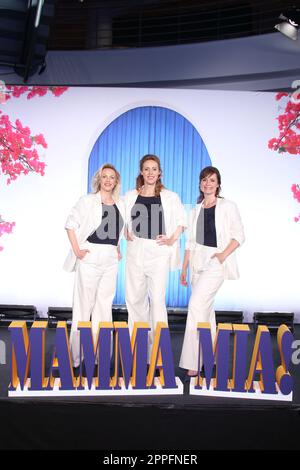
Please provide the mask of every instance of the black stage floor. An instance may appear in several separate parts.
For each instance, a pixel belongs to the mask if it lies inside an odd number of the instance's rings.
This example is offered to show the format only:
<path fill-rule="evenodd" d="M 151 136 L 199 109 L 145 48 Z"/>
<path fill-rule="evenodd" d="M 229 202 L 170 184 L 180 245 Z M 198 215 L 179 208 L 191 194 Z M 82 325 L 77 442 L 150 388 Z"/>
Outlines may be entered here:
<path fill-rule="evenodd" d="M 8 398 L 8 385 L 10 381 L 10 338 L 8 330 L 2 327 L 0 331 L 0 339 L 6 343 L 7 357 L 6 364 L 0 365 L 0 449 L 49 449 L 138 450 L 156 450 L 249 449 L 300 449 L 300 365 L 292 365 L 290 371 L 294 379 L 293 402 L 190 396 L 186 384 L 184 395 L 156 396 L 123 396 L 52 398 Z M 171 332 L 174 361 L 178 365 L 183 338 L 183 330 L 177 328 Z M 49 329 L 47 333 L 47 344 L 46 359 L 49 367 L 51 348 L 55 330 Z M 279 356 L 276 343 L 276 334 L 272 333 L 275 365 L 279 365 Z M 300 340 L 300 325 L 295 325 L 294 338 Z M 249 348 L 249 361 L 254 339 L 254 332 L 252 332 Z M 185 373 L 176 366 L 176 375 L 183 379 Z"/>

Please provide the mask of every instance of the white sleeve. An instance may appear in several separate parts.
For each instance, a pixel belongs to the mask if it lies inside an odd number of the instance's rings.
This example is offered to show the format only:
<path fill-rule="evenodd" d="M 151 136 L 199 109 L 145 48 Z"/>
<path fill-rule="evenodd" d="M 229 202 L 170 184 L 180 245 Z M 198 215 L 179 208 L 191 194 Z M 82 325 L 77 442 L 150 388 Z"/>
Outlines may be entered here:
<path fill-rule="evenodd" d="M 182 203 L 179 197 L 175 192 L 174 195 L 174 201 L 175 219 L 175 223 L 176 227 L 181 226 L 185 228 L 187 227 L 187 214 L 183 204 Z"/>
<path fill-rule="evenodd" d="M 188 222 L 187 226 L 186 237 L 185 250 L 190 250 L 194 244 L 195 240 L 195 236 L 193 232 L 194 224 L 195 208 L 194 208 L 189 212 L 188 217 Z"/>
<path fill-rule="evenodd" d="M 241 245 L 243 244 L 245 240 L 244 229 L 239 211 L 235 203 L 231 203 L 230 224 L 230 237 L 231 239 L 235 239 Z"/>
<path fill-rule="evenodd" d="M 79 228 L 81 224 L 83 215 L 85 214 L 87 210 L 86 205 L 86 197 L 82 196 L 76 204 L 71 210 L 70 214 L 67 218 L 65 225 L 65 229 L 71 229 L 75 230 Z"/>

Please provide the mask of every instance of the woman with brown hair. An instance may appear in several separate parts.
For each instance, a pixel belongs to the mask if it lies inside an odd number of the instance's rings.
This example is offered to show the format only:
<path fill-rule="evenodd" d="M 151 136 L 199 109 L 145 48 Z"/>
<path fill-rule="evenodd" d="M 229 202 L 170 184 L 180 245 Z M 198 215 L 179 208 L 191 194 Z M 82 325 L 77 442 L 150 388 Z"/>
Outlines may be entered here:
<path fill-rule="evenodd" d="M 115 293 L 118 268 L 118 262 L 121 258 L 119 247 L 119 242 L 123 232 L 125 217 L 125 210 L 123 202 L 119 199 L 120 187 L 120 175 L 113 165 L 106 163 L 95 174 L 93 180 L 93 193 L 81 197 L 70 213 L 65 226 L 71 245 L 71 249 L 63 268 L 68 271 L 75 271 L 72 324 L 70 339 L 73 361 L 75 368 L 80 364 L 79 337 L 77 327 L 78 321 L 91 321 L 94 339 L 98 331 L 99 322 L 112 322 L 112 304 Z"/>
<path fill-rule="evenodd" d="M 126 222 L 127 226 L 126 287 L 126 299 L 129 327 L 132 332 L 134 322 L 149 322 L 151 327 L 149 346 L 150 353 L 157 321 L 168 323 L 167 312 L 165 301 L 166 287 L 169 270 L 179 269 L 180 265 L 179 240 L 181 234 L 186 226 L 186 216 L 184 208 L 177 194 L 166 189 L 162 183 L 162 172 L 160 160 L 156 155 L 147 154 L 140 161 L 140 172 L 136 180 L 136 188 L 125 195 Z"/>
<path fill-rule="evenodd" d="M 213 306 L 215 297 L 225 279 L 237 279 L 239 275 L 235 255 L 235 249 L 244 242 L 244 234 L 243 227 L 237 206 L 232 202 L 220 196 L 221 184 L 221 177 L 217 168 L 209 166 L 201 171 L 199 178 L 199 186 L 200 194 L 196 207 L 191 210 L 188 226 L 188 236 L 180 280 L 182 285 L 187 287 L 187 270 L 189 265 L 192 290 L 188 308 L 188 314 L 182 352 L 179 366 L 187 371 L 188 377 L 197 375 L 198 371 L 202 366 L 202 357 L 199 365 L 199 345 L 197 327 L 197 322 L 209 322 L 211 326 L 212 336 L 215 337 L 216 327 L 215 314 Z"/>

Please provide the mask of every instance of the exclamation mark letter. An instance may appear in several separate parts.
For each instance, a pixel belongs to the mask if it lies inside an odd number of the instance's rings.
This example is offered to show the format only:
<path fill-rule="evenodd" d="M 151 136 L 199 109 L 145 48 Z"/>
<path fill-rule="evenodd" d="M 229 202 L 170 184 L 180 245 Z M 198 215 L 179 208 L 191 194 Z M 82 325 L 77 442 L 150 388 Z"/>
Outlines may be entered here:
<path fill-rule="evenodd" d="M 276 373 L 276 381 L 283 395 L 288 395 L 292 392 L 293 386 L 293 381 L 292 377 L 288 371 L 291 360 L 292 352 L 293 335 L 286 325 L 281 325 L 278 330 L 277 337 L 278 346 L 280 354 L 281 360 L 281 365 L 277 368 Z"/>

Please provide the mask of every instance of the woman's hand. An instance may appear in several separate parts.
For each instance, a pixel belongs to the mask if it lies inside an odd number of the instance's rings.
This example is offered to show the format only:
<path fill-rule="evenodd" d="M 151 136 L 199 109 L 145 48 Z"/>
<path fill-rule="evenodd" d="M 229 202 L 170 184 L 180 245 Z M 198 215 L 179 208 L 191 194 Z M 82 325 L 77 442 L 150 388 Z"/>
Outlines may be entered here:
<path fill-rule="evenodd" d="M 90 250 L 84 249 L 82 250 L 80 249 L 75 252 L 76 257 L 81 260 L 86 256 L 86 254 L 90 252 Z"/>
<path fill-rule="evenodd" d="M 134 239 L 134 237 L 132 233 L 130 232 L 129 231 L 126 227 L 124 233 L 124 235 L 126 240 L 129 241 L 133 241 Z"/>
<path fill-rule="evenodd" d="M 156 237 L 156 241 L 158 245 L 163 246 L 163 245 L 172 246 L 175 240 L 171 237 L 169 238 L 165 235 L 159 235 Z"/>
<path fill-rule="evenodd" d="M 220 253 L 214 253 L 214 255 L 212 255 L 211 259 L 216 258 L 217 258 L 221 265 L 222 264 L 223 264 L 226 258 L 226 255 L 222 252 Z"/>
<path fill-rule="evenodd" d="M 183 269 L 181 272 L 180 279 L 180 284 L 185 287 L 189 286 L 188 285 L 186 278 L 187 278 L 187 271 Z"/>

